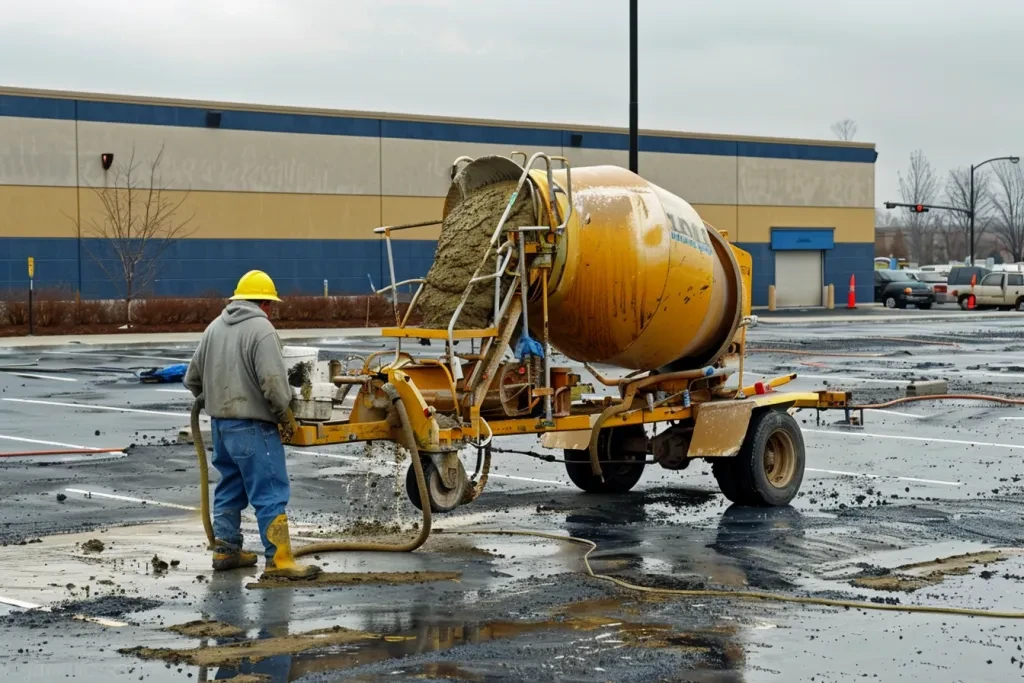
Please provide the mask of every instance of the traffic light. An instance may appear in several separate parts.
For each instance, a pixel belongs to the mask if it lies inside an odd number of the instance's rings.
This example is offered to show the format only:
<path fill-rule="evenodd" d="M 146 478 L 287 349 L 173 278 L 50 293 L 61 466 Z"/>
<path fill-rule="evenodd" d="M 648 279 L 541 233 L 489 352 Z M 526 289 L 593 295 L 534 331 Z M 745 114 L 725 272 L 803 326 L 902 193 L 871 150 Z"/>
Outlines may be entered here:
<path fill-rule="evenodd" d="M 928 211 L 928 208 L 921 204 L 917 204 L 911 207 L 911 211 L 915 213 L 923 213 Z"/>
<path fill-rule="evenodd" d="M 894 202 L 885 202 L 885 208 L 890 210 L 896 208 L 896 203 Z"/>

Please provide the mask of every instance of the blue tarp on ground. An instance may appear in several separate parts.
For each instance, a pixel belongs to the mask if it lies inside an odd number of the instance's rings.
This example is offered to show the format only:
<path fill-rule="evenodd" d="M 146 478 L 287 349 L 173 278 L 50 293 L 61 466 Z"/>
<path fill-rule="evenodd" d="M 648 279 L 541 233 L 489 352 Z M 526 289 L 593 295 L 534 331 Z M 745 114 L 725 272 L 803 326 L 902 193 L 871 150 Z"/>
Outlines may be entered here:
<path fill-rule="evenodd" d="M 173 383 L 183 381 L 188 365 L 186 364 L 176 364 L 160 369 L 152 369 L 144 371 L 139 374 L 140 380 L 145 383 Z"/>

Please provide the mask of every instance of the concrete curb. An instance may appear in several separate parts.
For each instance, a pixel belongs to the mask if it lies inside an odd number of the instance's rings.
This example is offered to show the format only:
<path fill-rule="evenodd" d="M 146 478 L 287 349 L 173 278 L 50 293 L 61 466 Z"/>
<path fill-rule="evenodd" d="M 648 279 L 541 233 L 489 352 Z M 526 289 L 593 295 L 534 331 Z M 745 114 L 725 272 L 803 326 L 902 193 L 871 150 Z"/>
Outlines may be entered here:
<path fill-rule="evenodd" d="M 152 347 L 164 347 L 174 344 L 194 344 L 200 339 L 201 333 L 161 333 L 64 336 L 60 335 L 48 336 L 18 337 L 0 338 L 0 350 L 9 349 L 38 348 L 61 348 L 72 347 L 96 349 L 106 347 L 119 347 L 130 346 L 139 348 Z M 382 328 L 337 328 L 335 329 L 300 329 L 278 330 L 281 341 L 310 340 L 319 339 L 380 338 Z"/>
<path fill-rule="evenodd" d="M 780 325 L 821 324 L 825 323 L 842 324 L 885 322 L 907 323 L 911 324 L 921 322 L 967 322 L 978 319 L 989 319 L 1011 317 L 1019 317 L 1022 312 L 1012 311 L 1005 312 L 997 311 L 990 312 L 960 313 L 945 313 L 914 315 L 887 315 L 883 314 L 850 316 L 786 317 L 758 318 L 758 325 Z"/>

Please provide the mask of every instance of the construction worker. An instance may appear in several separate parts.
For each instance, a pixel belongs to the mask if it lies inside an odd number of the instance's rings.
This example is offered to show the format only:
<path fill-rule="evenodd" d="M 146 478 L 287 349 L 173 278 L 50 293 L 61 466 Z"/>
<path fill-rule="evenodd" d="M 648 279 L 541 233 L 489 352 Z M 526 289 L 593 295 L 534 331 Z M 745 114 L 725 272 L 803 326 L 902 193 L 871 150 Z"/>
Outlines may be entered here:
<path fill-rule="evenodd" d="M 221 315 L 206 328 L 185 375 L 184 384 L 198 400 L 202 400 L 212 420 L 213 464 L 221 476 L 215 488 L 213 525 L 216 542 L 213 551 L 213 569 L 226 570 L 257 565 L 257 554 L 242 549 L 241 511 L 253 505 L 266 555 L 266 575 L 305 579 L 319 573 L 319 566 L 296 564 L 292 553 L 286 509 L 290 491 L 282 439 L 287 440 L 297 427 L 289 406 L 292 396 L 279 338 L 268 316 L 272 303 L 280 301 L 273 280 L 265 273 L 254 269 L 241 277 L 233 296 Z"/>

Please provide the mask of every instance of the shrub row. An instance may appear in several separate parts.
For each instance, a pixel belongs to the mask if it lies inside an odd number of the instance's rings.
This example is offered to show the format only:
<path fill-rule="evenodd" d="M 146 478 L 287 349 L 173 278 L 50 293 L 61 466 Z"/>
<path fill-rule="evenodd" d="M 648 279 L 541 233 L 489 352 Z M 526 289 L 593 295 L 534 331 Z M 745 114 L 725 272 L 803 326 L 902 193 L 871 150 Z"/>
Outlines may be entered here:
<path fill-rule="evenodd" d="M 293 296 L 282 298 L 272 317 L 278 326 L 291 328 L 312 327 L 394 325 L 394 315 L 390 301 L 382 296 L 337 296 L 331 297 Z M 33 311 L 35 327 L 51 331 L 63 329 L 87 332 L 90 327 L 107 328 L 125 325 L 128 320 L 124 301 L 78 301 L 61 291 L 40 291 L 34 295 Z M 131 303 L 131 320 L 133 327 L 194 329 L 204 327 L 220 314 L 226 303 L 225 299 L 215 296 L 192 298 L 154 297 L 136 300 Z M 15 293 L 0 301 L 0 328 L 22 328 L 28 325 L 27 293 Z M 404 314 L 405 307 L 401 306 L 400 313 Z"/>

